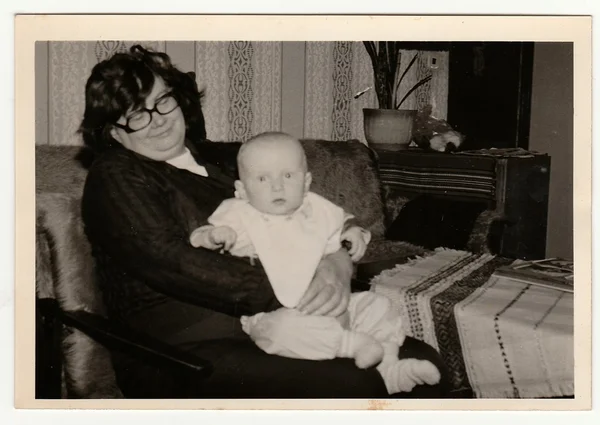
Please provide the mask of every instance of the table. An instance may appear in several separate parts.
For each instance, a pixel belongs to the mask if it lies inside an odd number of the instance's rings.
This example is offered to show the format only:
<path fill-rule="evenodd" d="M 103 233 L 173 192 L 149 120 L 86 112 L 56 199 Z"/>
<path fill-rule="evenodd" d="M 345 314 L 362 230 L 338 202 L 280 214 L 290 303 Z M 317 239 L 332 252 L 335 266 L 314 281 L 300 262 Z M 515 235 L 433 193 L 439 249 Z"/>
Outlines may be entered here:
<path fill-rule="evenodd" d="M 403 318 L 406 333 L 426 342 L 438 350 L 449 369 L 453 392 L 472 392 L 477 398 L 531 398 L 572 396 L 574 389 L 573 294 L 566 292 L 518 282 L 494 275 L 494 269 L 509 263 L 513 260 L 489 254 L 476 254 L 457 250 L 438 249 L 433 254 L 384 271 L 371 280 L 371 290 L 389 297 Z"/>

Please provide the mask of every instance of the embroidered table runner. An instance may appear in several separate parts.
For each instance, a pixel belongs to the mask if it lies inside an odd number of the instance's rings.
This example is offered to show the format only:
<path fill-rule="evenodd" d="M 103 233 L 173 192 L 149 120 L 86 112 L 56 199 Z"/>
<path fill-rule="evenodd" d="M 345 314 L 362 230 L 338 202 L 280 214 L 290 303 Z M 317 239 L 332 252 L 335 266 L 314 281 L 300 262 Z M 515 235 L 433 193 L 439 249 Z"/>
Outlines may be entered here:
<path fill-rule="evenodd" d="M 415 260 L 383 272 L 371 281 L 372 290 L 390 298 L 402 316 L 406 333 L 426 342 L 438 350 L 449 369 L 451 384 L 455 390 L 472 389 L 477 397 L 486 398 L 546 397 L 574 395 L 573 299 L 572 294 L 492 276 L 495 268 L 510 264 L 512 260 L 487 254 L 477 254 L 461 251 L 438 249 L 433 255 Z"/>

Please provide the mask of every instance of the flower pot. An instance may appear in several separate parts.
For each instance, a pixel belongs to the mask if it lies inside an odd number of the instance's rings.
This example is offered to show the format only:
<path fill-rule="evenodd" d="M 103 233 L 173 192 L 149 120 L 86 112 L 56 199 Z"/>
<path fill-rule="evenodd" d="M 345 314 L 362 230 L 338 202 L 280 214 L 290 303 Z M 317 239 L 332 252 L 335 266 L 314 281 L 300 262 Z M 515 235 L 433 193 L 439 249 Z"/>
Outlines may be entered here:
<path fill-rule="evenodd" d="M 402 150 L 407 149 L 411 140 L 413 123 L 417 110 L 378 109 L 363 108 L 364 120 L 364 128 L 366 140 L 370 146 L 376 149 L 387 150 Z"/>

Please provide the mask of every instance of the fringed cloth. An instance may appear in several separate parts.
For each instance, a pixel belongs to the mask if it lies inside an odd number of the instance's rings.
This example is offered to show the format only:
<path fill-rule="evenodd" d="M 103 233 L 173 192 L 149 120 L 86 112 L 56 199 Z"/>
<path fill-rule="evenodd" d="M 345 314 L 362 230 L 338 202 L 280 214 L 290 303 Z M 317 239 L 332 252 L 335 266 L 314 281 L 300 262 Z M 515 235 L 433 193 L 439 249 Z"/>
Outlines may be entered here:
<path fill-rule="evenodd" d="M 510 264 L 512 260 L 488 254 L 477 254 L 461 251 L 438 249 L 432 254 L 385 271 L 371 280 L 372 290 L 389 297 L 401 314 L 407 335 L 423 340 L 438 350 L 449 369 L 453 390 L 472 390 L 478 398 L 530 398 L 572 396 L 574 390 L 573 294 L 518 282 L 493 275 L 494 271 L 502 265 Z"/>

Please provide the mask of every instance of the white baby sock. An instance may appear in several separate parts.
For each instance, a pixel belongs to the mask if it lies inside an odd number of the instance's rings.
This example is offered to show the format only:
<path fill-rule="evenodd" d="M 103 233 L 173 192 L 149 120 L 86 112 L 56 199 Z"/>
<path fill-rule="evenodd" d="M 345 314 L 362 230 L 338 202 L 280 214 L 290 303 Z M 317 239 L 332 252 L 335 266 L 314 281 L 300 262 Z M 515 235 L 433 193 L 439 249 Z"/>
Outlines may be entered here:
<path fill-rule="evenodd" d="M 357 367 L 364 369 L 375 365 L 381 362 L 384 354 L 384 349 L 381 343 L 376 340 L 372 337 L 366 334 L 352 331 L 344 330 L 342 336 L 341 342 L 337 353 L 337 357 L 348 358 L 353 358 Z"/>
<path fill-rule="evenodd" d="M 441 377 L 440 373 L 436 366 L 429 361 L 409 358 L 410 359 L 398 359 L 397 355 L 399 346 L 385 342 L 384 347 L 385 353 L 382 362 L 376 367 L 383 379 L 389 394 L 394 394 L 400 392 L 410 392 L 415 386 L 423 384 L 434 385 L 440 381 Z"/>

